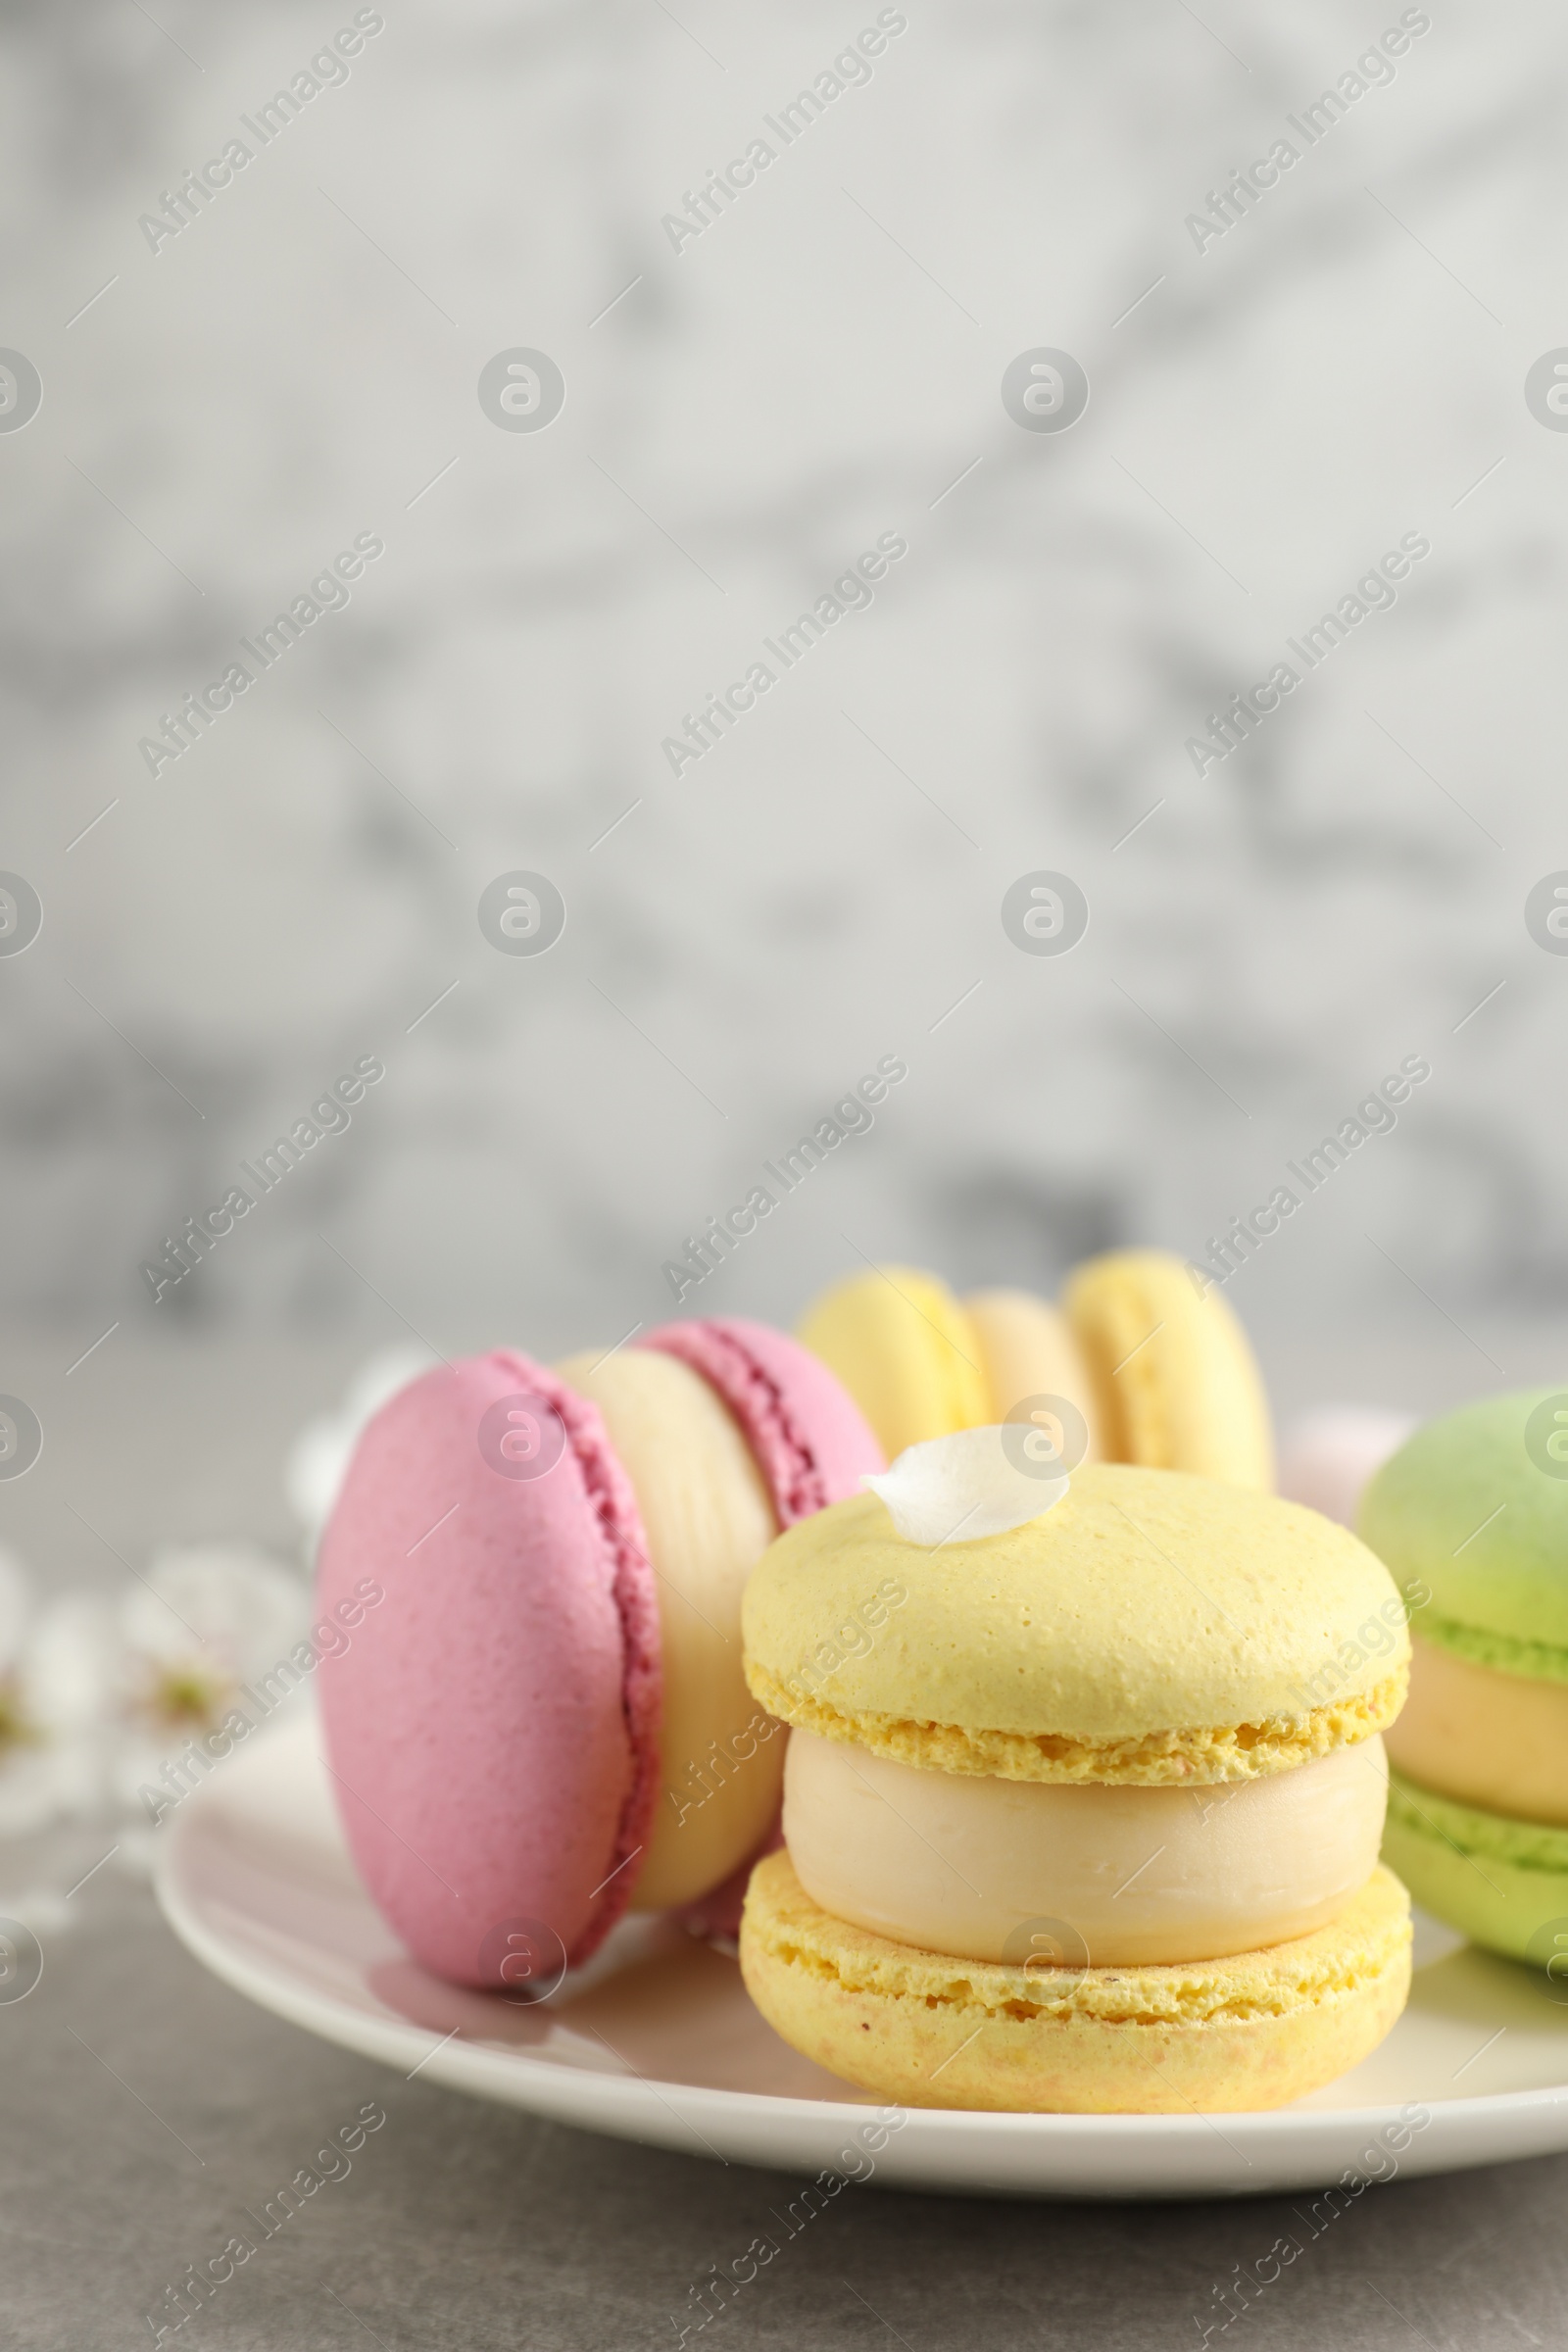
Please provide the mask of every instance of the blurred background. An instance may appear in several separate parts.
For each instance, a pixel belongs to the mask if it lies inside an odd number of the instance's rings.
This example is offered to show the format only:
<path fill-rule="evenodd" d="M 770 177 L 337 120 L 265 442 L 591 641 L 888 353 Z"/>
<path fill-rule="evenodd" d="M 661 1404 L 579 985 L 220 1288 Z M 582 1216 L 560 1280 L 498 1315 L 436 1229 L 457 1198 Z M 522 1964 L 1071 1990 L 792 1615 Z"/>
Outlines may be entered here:
<path fill-rule="evenodd" d="M 122 1508 L 172 1534 L 294 1538 L 276 1467 L 289 1434 L 372 1348 L 518 1343 L 548 1356 L 674 1312 L 666 1265 L 886 1055 L 908 1068 L 878 1108 L 681 1305 L 791 1321 L 815 1288 L 867 1255 L 1051 1289 L 1078 1255 L 1128 1239 L 1200 1254 L 1408 1056 L 1432 1073 L 1228 1285 L 1286 1408 L 1340 1395 L 1420 1405 L 1560 1365 L 1563 962 L 1524 901 L 1568 856 L 1554 734 L 1568 438 L 1526 372 L 1562 340 L 1564 26 L 1548 8 L 989 5 L 768 11 L 697 0 L 357 10 L 89 0 L 5 18 L 0 171 L 18 228 L 0 342 L 24 361 L 1 430 L 8 760 L 1 863 L 37 893 L 42 930 L 0 965 L 7 1370 L 47 1433 L 38 1475 L 0 1490 L 0 1533 L 87 1569 Z M 142 1272 L 363 1059 L 385 1073 L 177 1284 Z M 1068 875 L 1090 910 L 1070 953 L 1036 955 L 1004 927 L 1006 892 L 1038 871 Z M 1042 348 L 1077 361 L 1091 397 L 1068 430 L 1038 430 L 1003 399 L 1004 372 Z M 546 953 L 513 954 L 478 918 L 485 890 L 519 871 L 555 886 L 566 919 Z M 765 648 L 881 538 L 907 549 L 789 670 Z M 1289 648 L 1404 538 L 1431 548 L 1312 670 Z M 1284 661 L 1302 681 L 1223 761 L 1209 716 Z M 698 759 L 688 719 L 761 660 L 777 681 Z M 210 722 L 167 723 L 238 660 L 252 679 Z M 504 371 L 518 350 L 553 362 L 565 395 L 553 403 Z M 1284 139 L 1298 159 L 1247 201 L 1224 190 Z"/>

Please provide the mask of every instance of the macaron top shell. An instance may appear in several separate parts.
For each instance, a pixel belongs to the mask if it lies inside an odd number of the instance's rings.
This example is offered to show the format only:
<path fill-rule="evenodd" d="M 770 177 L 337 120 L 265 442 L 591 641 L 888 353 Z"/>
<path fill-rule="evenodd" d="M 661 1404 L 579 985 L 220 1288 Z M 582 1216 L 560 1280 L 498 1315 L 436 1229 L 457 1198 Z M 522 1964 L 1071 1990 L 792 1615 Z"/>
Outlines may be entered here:
<path fill-rule="evenodd" d="M 342 1655 L 322 1660 L 319 1681 L 327 1760 L 354 1858 L 377 1905 L 420 1961 L 455 1982 L 495 1984 L 512 1932 L 575 1963 L 589 1956 L 624 1907 L 659 1788 L 660 1631 L 655 1583 L 635 1497 L 594 1408 L 543 1366 L 516 1352 L 500 1351 L 431 1371 L 400 1392 L 366 1428 L 320 1547 L 318 1592 L 327 1612 L 368 1578 L 384 1592 Z M 538 1434 L 536 1451 L 499 1446 L 510 1408 L 523 1398 Z"/>
<path fill-rule="evenodd" d="M 866 1420 L 841 1384 L 808 1348 L 769 1327 L 740 1318 L 710 1318 L 672 1323 L 648 1333 L 637 1345 L 674 1355 L 710 1382 L 739 1422 L 769 1488 L 780 1527 L 787 1527 L 858 1490 L 861 1474 L 884 1468 L 881 1448 Z"/>
<path fill-rule="evenodd" d="M 1211 1278 L 1202 1292 L 1184 1262 L 1165 1250 L 1131 1250 L 1105 1253 L 1079 1266 L 1066 1285 L 1063 1302 L 1096 1384 L 1102 1452 L 1111 1460 L 1185 1470 L 1268 1493 L 1274 1484 L 1273 1442 L 1267 1401 L 1249 1341 L 1233 1310 Z"/>
<path fill-rule="evenodd" d="M 988 1422 L 991 1417 L 989 1389 L 969 1319 L 954 1294 L 937 1277 L 893 1264 L 848 1277 L 821 1296 L 802 1318 L 797 1335 L 801 1343 L 827 1365 L 856 1399 L 890 1460 L 910 1444 Z"/>
<path fill-rule="evenodd" d="M 1414 1627 L 1421 1638 L 1476 1664 L 1526 1677 L 1568 1682 L 1568 1394 L 1544 1388 L 1487 1398 L 1424 1426 L 1375 1474 L 1361 1500 L 1358 1531 L 1417 1605 Z M 1562 1460 L 1550 1450 L 1553 1437 L 1562 1448 Z"/>
<path fill-rule="evenodd" d="M 1079 1470 L 1056 1507 L 1006 1534 L 927 1548 L 900 1539 L 885 1505 L 871 1494 L 839 1504 L 778 1539 L 753 1574 L 742 1608 L 748 1682 L 761 1704 L 794 1723 L 935 1769 L 1025 1779 L 1161 1783 L 1253 1779 L 1383 1729 L 1402 1701 L 1409 1650 L 1403 1609 L 1386 1569 L 1353 1536 L 1302 1507 L 1191 1475 L 1102 1463 Z"/>

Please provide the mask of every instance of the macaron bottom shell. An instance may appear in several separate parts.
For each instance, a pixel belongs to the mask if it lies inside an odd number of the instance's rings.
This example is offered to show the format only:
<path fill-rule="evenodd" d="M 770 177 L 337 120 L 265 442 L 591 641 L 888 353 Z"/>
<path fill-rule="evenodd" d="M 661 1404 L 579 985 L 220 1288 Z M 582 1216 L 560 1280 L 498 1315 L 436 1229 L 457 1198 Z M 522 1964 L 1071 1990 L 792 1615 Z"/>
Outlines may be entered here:
<path fill-rule="evenodd" d="M 1404 2007 L 1410 1981 L 1409 1899 L 1394 1873 L 1381 1865 L 1331 1924 L 1286 1943 L 1217 1961 L 1120 1968 L 1028 1968 L 965 1961 L 902 1945 L 834 1918 L 806 1894 L 786 1852 L 762 1860 L 752 1876 L 739 1940 L 742 1974 L 757 2007 L 787 2042 L 842 2079 L 911 2106 L 1025 2112 L 1138 2113 L 1240 2112 L 1277 2108 L 1336 2079 L 1378 2046 Z"/>
<path fill-rule="evenodd" d="M 1568 1831 L 1495 1814 L 1441 1794 L 1392 1770 L 1382 1858 L 1404 1880 L 1415 1902 L 1486 1949 L 1549 1970 L 1563 1996 L 1568 1999 Z"/>

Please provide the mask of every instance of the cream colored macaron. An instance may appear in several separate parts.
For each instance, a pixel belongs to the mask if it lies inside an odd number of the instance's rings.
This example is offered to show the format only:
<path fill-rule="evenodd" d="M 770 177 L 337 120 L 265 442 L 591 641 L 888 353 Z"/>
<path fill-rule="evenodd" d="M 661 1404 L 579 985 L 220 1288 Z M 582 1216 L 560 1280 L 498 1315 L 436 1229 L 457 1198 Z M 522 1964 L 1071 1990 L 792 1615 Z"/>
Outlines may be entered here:
<path fill-rule="evenodd" d="M 1297 1505 L 1191 1474 L 1100 1463 L 1031 1494 L 1014 1437 L 981 1430 L 907 1454 L 878 1487 L 788 1531 L 761 1558 L 742 1605 L 747 1680 L 756 1698 L 795 1727 L 785 1775 L 787 1852 L 753 1874 L 741 1961 L 758 2005 L 796 2046 L 884 2094 L 934 2104 L 1163 2109 L 1275 2104 L 1335 2076 L 1379 2040 L 1402 2003 L 1408 1977 L 1407 1905 L 1396 1881 L 1377 1868 L 1388 1774 L 1379 1736 L 1403 1701 L 1409 1650 L 1402 1604 L 1383 1565 L 1347 1531 Z M 922 1511 L 939 1526 L 942 1465 L 952 1457 L 956 1526 L 971 1470 L 994 1436 L 1015 1522 L 975 1540 L 911 1540 L 898 1481 L 923 1469 Z M 1151 2060 L 1181 2089 L 1164 2094 Z"/>

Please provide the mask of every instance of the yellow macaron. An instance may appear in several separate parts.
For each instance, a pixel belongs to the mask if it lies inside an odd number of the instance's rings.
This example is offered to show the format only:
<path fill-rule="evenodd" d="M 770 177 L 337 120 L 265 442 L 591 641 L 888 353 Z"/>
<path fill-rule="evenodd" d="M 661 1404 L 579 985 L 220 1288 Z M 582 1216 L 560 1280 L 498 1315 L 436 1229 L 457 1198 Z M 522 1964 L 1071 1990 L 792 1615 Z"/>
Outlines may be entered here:
<path fill-rule="evenodd" d="M 1048 1415 L 1047 1436 L 1074 1460 L 1098 1458 L 1092 1381 L 1073 1331 L 1058 1309 L 1023 1291 L 999 1289 L 959 1298 L 936 1276 L 894 1264 L 848 1277 L 818 1298 L 802 1319 L 796 1336 L 834 1371 L 859 1406 L 891 1459 L 909 1445 L 963 1429 L 999 1422 L 1038 1398 L 1066 1401 L 1071 1428 L 1063 1432 L 1059 1413 Z"/>
<path fill-rule="evenodd" d="M 956 1430 L 1018 1418 L 1035 1420 L 1070 1469 L 1101 1458 L 1190 1471 L 1268 1492 L 1274 1481 L 1273 1444 L 1266 1396 L 1246 1333 L 1215 1286 L 1200 1286 L 1181 1259 L 1165 1251 L 1141 1250 L 1110 1252 L 1078 1267 L 1068 1280 L 1060 1307 L 1021 1290 L 991 1290 L 959 1298 L 934 1275 L 900 1266 L 870 1268 L 837 1284 L 812 1304 L 796 1335 L 832 1368 L 859 1405 L 891 1458 L 907 1446 Z"/>
<path fill-rule="evenodd" d="M 1091 1370 L 1105 1453 L 1110 1459 L 1187 1470 L 1268 1493 L 1274 1485 L 1274 1449 L 1266 1395 L 1245 1330 L 1215 1285 L 1201 1285 L 1183 1261 L 1165 1251 L 1130 1249 L 1102 1255 L 1077 1268 L 1066 1285 L 1063 1305 Z"/>
<path fill-rule="evenodd" d="M 1275 2105 L 1334 2077 L 1376 2045 L 1401 2008 L 1408 1983 L 1408 1902 L 1377 1859 L 1388 1775 L 1379 1735 L 1403 1703 L 1409 1653 L 1403 1606 L 1384 1566 L 1347 1531 L 1302 1508 L 1218 1481 L 1125 1465 L 1094 1464 L 1024 1500 L 1055 1503 L 977 1541 L 918 1542 L 900 1532 L 897 1465 L 879 1492 L 837 1504 L 780 1537 L 754 1570 L 743 1607 L 746 1677 L 756 1699 L 793 1725 L 785 1777 L 786 1852 L 754 1873 L 741 1938 L 742 1971 L 760 2008 L 794 2046 L 881 2094 L 929 2105 L 1162 2111 Z M 926 1464 L 956 1462 L 956 1502 L 984 1429 L 920 1449 Z"/>

